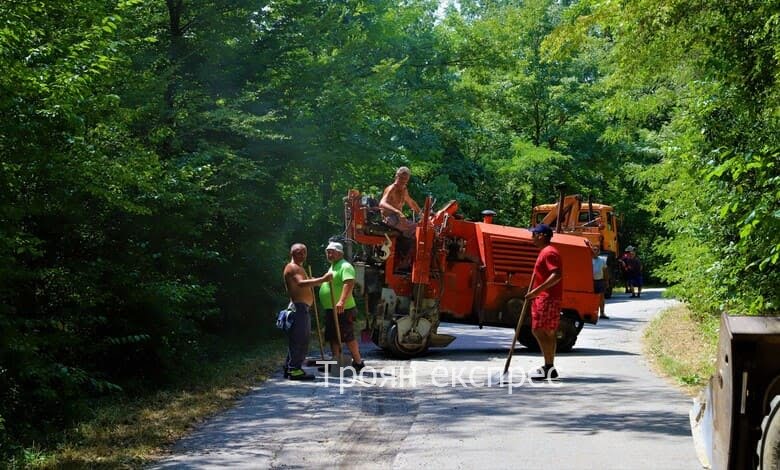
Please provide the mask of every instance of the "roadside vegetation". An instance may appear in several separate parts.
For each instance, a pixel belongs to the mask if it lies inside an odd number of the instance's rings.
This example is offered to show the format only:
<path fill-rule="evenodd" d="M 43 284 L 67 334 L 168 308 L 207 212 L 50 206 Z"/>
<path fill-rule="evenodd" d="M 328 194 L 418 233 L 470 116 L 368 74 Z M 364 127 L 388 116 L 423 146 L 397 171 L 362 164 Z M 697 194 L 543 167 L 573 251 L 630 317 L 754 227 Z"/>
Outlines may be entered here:
<path fill-rule="evenodd" d="M 644 337 L 644 351 L 656 371 L 668 378 L 689 395 L 694 396 L 700 392 L 714 372 L 718 337 L 719 317 L 696 315 L 685 305 L 679 305 L 664 311 L 647 326 Z"/>
<path fill-rule="evenodd" d="M 56 448 L 57 436 L 92 420 L 96 404 L 111 400 L 130 403 L 170 391 L 243 344 L 270 348 L 273 312 L 286 303 L 280 274 L 292 242 L 307 242 L 314 275 L 326 269 L 323 248 L 330 237 L 342 235 L 343 197 L 351 187 L 376 196 L 401 164 L 413 168 L 410 192 L 418 202 L 430 193 L 440 203 L 457 198 L 464 217 L 476 220 L 483 209 L 494 209 L 497 223 L 527 227 L 532 205 L 556 200 L 555 184 L 615 207 L 622 220 L 621 244 L 637 246 L 649 281 L 662 284 L 691 307 L 704 326 L 722 310 L 743 314 L 777 314 L 780 303 L 780 116 L 780 18 L 774 1 L 591 0 L 459 1 L 442 10 L 438 1 L 204 0 L 39 0 L 32 2 L 0 2 L 0 308 L 0 463 L 45 460 Z M 698 372 L 685 371 L 680 376 L 697 382 Z"/>
<path fill-rule="evenodd" d="M 205 419 L 235 404 L 238 399 L 278 370 L 286 353 L 286 341 L 277 338 L 260 345 L 249 345 L 229 351 L 220 360 L 204 363 L 202 368 L 192 372 L 184 379 L 170 387 L 130 399 L 111 397 L 95 402 L 89 416 L 76 425 L 50 436 L 46 442 L 26 448 L 24 453 L 5 464 L 10 469 L 39 469 L 62 468 L 107 469 L 140 468 L 158 458 L 177 440 Z"/>

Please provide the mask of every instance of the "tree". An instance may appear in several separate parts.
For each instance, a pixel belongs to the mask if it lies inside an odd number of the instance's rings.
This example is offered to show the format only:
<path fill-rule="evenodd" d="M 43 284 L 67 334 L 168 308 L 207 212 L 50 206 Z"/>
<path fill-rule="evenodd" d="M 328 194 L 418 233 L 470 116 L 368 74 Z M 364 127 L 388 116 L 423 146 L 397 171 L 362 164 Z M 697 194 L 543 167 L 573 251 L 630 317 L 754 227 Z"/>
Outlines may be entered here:
<path fill-rule="evenodd" d="M 605 33 L 616 40 L 609 56 L 613 71 L 609 79 L 616 91 L 608 103 L 620 130 L 638 129 L 646 135 L 645 142 L 662 152 L 663 160 L 642 173 L 656 191 L 648 206 L 669 229 L 669 240 L 656 245 L 657 252 L 671 257 L 671 264 L 658 272 L 667 280 L 681 283 L 675 291 L 698 309 L 767 312 L 777 311 L 778 223 L 778 125 L 776 113 L 778 94 L 777 2 L 753 2 L 731 3 L 632 1 L 628 2 L 582 2 L 580 15 L 567 29 L 568 35 L 580 38 Z"/>

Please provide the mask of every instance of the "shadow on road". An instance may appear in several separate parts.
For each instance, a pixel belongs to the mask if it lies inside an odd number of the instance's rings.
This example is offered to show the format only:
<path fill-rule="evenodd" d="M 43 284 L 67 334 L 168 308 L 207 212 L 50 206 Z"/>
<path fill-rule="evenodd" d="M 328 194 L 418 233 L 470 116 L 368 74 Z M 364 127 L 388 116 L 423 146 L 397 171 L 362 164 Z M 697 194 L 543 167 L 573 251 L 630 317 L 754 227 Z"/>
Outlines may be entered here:
<path fill-rule="evenodd" d="M 489 436 L 516 436 L 518 429 L 529 436 L 558 435 L 565 439 L 617 432 L 645 443 L 672 437 L 681 438 L 691 435 L 687 415 L 669 405 L 681 402 L 680 393 L 662 381 L 645 378 L 644 365 L 633 358 L 641 354 L 617 348 L 634 344 L 646 319 L 634 313 L 631 318 L 621 318 L 617 304 L 661 298 L 661 290 L 648 290 L 637 300 L 618 294 L 609 301 L 611 319 L 584 327 L 597 329 L 598 339 L 561 356 L 572 375 L 563 370 L 559 382 L 536 384 L 523 381 L 519 372 L 511 386 L 499 387 L 492 374 L 500 373 L 515 332 L 508 328 L 472 328 L 443 324 L 440 331 L 458 336 L 448 348 L 430 350 L 427 355 L 410 361 L 390 358 L 372 344 L 360 345 L 368 366 L 362 377 L 326 378 L 320 373 L 314 382 L 293 382 L 281 379 L 281 372 L 245 396 L 235 408 L 209 419 L 173 449 L 180 459 L 159 462 L 155 468 L 220 466 L 239 467 L 251 461 L 264 468 L 303 468 L 309 466 L 352 466 L 355 462 L 370 463 L 376 468 L 391 468 L 402 443 L 406 452 L 428 456 L 430 442 L 473 443 L 476 423 L 489 425 Z M 517 370 L 540 355 L 517 344 Z M 610 453 L 617 434 L 605 434 L 598 446 Z M 332 460 L 307 460 L 299 455 L 313 453 L 322 448 L 316 458 Z M 625 340 L 604 342 L 605 348 L 598 348 L 604 338 Z M 471 370 L 478 371 L 475 381 L 468 375 Z M 614 452 L 620 453 L 620 442 L 615 441 Z"/>

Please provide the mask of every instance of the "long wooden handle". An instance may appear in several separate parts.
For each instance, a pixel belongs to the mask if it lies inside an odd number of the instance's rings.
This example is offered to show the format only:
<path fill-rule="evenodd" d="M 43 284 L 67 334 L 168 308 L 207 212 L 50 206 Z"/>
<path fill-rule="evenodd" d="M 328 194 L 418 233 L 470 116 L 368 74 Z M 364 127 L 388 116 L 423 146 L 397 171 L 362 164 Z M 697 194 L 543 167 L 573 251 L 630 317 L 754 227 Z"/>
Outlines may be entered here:
<path fill-rule="evenodd" d="M 313 302 L 315 314 L 315 318 L 317 333 L 321 355 L 321 359 L 324 361 L 325 360 L 324 351 L 324 347 L 319 316 L 317 303 L 317 299 L 313 287 L 310 287 L 313 297 L 314 301 Z M 309 277 L 312 278 L 311 266 L 308 266 Z"/>
<path fill-rule="evenodd" d="M 365 319 L 365 329 L 369 331 L 369 297 L 367 291 L 367 289 L 364 285 L 364 305 L 366 318 Z"/>
<path fill-rule="evenodd" d="M 513 354 L 519 335 L 520 330 L 524 322 L 527 312 L 529 304 L 527 297 L 524 297 L 524 301 L 515 331 L 513 341 L 511 346 L 505 363 L 505 367 L 503 373 L 504 376 L 508 371 Z M 531 278 L 526 295 L 532 290 L 533 283 L 534 279 L 534 274 L 532 274 Z"/>

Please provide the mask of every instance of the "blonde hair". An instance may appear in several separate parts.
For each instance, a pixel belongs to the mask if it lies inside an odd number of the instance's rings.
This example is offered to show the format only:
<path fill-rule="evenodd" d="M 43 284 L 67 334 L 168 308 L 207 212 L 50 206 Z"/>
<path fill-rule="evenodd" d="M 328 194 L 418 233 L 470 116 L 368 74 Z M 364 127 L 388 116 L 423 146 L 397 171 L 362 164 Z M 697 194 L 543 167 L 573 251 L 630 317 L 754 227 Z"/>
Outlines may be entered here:
<path fill-rule="evenodd" d="M 396 172 L 396 176 L 398 176 L 402 174 L 406 174 L 410 176 L 411 176 L 411 172 L 409 168 L 405 166 L 402 166 L 398 168 Z"/>

